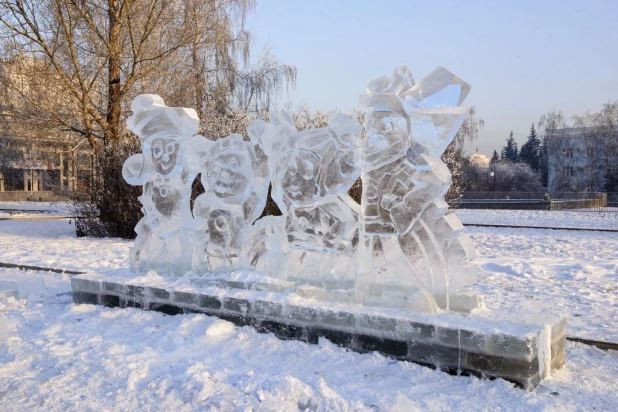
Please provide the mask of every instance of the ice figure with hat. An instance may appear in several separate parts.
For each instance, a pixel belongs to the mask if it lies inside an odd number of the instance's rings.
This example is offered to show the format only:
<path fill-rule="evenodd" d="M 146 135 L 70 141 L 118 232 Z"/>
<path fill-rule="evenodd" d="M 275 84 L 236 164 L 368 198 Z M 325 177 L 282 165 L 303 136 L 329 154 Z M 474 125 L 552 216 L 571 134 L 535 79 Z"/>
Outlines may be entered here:
<path fill-rule="evenodd" d="M 161 274 L 181 276 L 191 269 L 192 245 L 189 234 L 193 219 L 190 208 L 191 186 L 196 174 L 191 170 L 187 142 L 191 141 L 199 126 L 199 120 L 194 109 L 167 107 L 160 96 L 146 94 L 137 96 L 132 103 L 131 108 L 133 113 L 127 121 L 129 129 L 139 137 L 142 145 L 142 153 L 135 154 L 126 160 L 123 167 L 123 177 L 130 185 L 143 185 L 143 194 L 139 199 L 142 204 L 144 216 L 135 228 L 137 237 L 130 256 L 131 270 L 141 272 L 153 270 Z"/>
<path fill-rule="evenodd" d="M 229 271 L 241 265 L 250 266 L 243 257 L 242 250 L 246 242 L 247 232 L 255 220 L 259 218 L 265 206 L 270 179 L 269 170 L 256 125 L 252 125 L 249 129 L 250 140 L 246 142 L 241 134 L 235 134 L 212 141 L 203 137 L 197 137 L 192 140 L 193 158 L 196 164 L 195 169 L 199 172 L 205 192 L 197 197 L 193 209 L 193 214 L 195 218 L 194 235 L 195 246 L 192 265 L 195 272 L 202 274 L 214 271 Z"/>
<path fill-rule="evenodd" d="M 348 116 L 334 112 L 329 113 L 329 127 L 298 132 L 290 115 L 285 111 L 280 114 L 271 112 L 269 128 L 264 139 L 269 166 L 272 176 L 272 197 L 283 214 L 281 221 L 289 243 L 289 249 L 279 275 L 289 280 L 325 288 L 337 287 L 346 280 L 353 282 L 353 274 L 349 261 L 354 249 L 358 226 L 358 205 L 347 193 L 361 173 L 356 166 L 354 156 L 360 142 L 361 125 Z M 338 265 L 339 257 L 346 257 Z"/>
<path fill-rule="evenodd" d="M 381 77 L 369 83 L 366 95 L 361 96 L 359 105 L 367 111 L 365 119 L 366 134 L 360 156 L 363 188 L 362 194 L 359 251 L 356 255 L 358 275 L 355 287 L 356 299 L 362 303 L 405 307 L 412 310 L 433 312 L 440 308 L 449 308 L 453 296 L 462 297 L 455 290 L 474 282 L 475 268 L 464 264 L 474 252 L 455 215 L 444 216 L 448 208 L 443 198 L 451 184 L 451 174 L 440 157 L 452 140 L 468 114 L 468 108 L 461 105 L 471 87 L 445 68 L 439 67 L 416 85 L 409 68 L 403 66 L 395 70 L 392 77 Z"/>

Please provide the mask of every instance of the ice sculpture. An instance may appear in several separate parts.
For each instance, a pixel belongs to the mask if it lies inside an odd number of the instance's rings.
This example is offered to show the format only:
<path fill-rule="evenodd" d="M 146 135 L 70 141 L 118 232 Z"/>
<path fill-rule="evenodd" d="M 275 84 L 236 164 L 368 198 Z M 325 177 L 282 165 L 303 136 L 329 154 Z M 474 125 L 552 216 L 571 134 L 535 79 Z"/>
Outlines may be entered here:
<path fill-rule="evenodd" d="M 347 278 L 353 284 L 350 260 L 357 239 L 359 206 L 347 193 L 360 174 L 360 169 L 356 166 L 354 156 L 360 144 L 361 126 L 348 116 L 334 112 L 329 113 L 329 127 L 297 132 L 292 119 L 286 111 L 279 115 L 273 112 L 270 116 L 271 126 L 266 130 L 264 140 L 272 143 L 264 147 L 272 175 L 272 197 L 283 214 L 282 224 L 289 243 L 289 250 L 285 257 L 278 277 L 299 283 L 328 288 L 336 287 Z M 342 257 L 348 265 L 341 265 L 345 270 L 337 270 L 336 261 Z"/>
<path fill-rule="evenodd" d="M 141 198 L 144 216 L 136 228 L 138 236 L 131 254 L 132 270 L 178 275 L 191 272 L 200 276 L 225 277 L 228 272 L 239 269 L 260 272 L 294 286 L 299 294 L 329 300 L 403 308 L 415 311 L 434 312 L 440 309 L 471 310 L 480 303 L 478 296 L 464 288 L 476 281 L 476 267 L 469 262 L 475 251 L 456 215 L 446 214 L 448 207 L 443 198 L 451 183 L 451 174 L 440 158 L 468 114 L 468 108 L 461 106 L 471 87 L 448 70 L 439 67 L 416 85 L 408 67 L 397 68 L 392 76 L 372 80 L 359 103 L 366 110 L 364 134 L 360 124 L 346 115 L 329 112 L 328 127 L 298 131 L 289 112 L 270 113 L 270 122 L 258 120 L 247 129 L 248 141 L 239 134 L 213 140 L 194 135 L 200 122 L 192 109 L 166 107 L 162 99 L 154 95 L 139 95 L 132 104 L 133 115 L 128 119 L 129 128 L 141 138 L 143 152 L 127 159 L 122 172 L 128 183 L 145 187 Z M 262 216 L 269 187 L 282 216 Z M 191 184 L 199 173 L 204 190 L 190 211 Z M 347 194 L 359 176 L 362 181 L 362 198 L 360 206 Z"/>
<path fill-rule="evenodd" d="M 197 171 L 201 172 L 201 180 L 205 193 L 196 198 L 193 210 L 196 247 L 194 251 L 193 268 L 197 273 L 205 273 L 219 269 L 226 271 L 246 262 L 241 253 L 245 240 L 246 232 L 263 211 L 268 193 L 269 177 L 267 165 L 257 136 L 249 142 L 243 140 L 242 134 L 235 134 L 213 141 L 199 136 L 191 142 Z"/>
<path fill-rule="evenodd" d="M 131 268 L 135 271 L 155 270 L 163 274 L 182 275 L 191 269 L 192 244 L 190 238 L 193 222 L 190 206 L 191 186 L 196 174 L 190 169 L 185 144 L 198 129 L 199 123 L 196 112 L 192 109 L 168 107 L 158 95 L 140 95 L 132 103 L 131 107 L 133 114 L 128 120 L 128 127 L 141 139 L 142 153 L 133 155 L 125 161 L 122 172 L 125 180 L 132 185 L 143 185 L 143 194 L 139 199 L 142 204 L 144 216 L 135 228 L 137 235 L 130 257 Z"/>
<path fill-rule="evenodd" d="M 380 77 L 367 86 L 367 94 L 360 97 L 360 106 L 367 110 L 365 122 L 366 132 L 360 161 L 363 187 L 361 206 L 360 242 L 357 254 L 357 273 L 355 291 L 357 302 L 407 307 L 412 310 L 435 311 L 437 307 L 449 309 L 451 297 L 456 294 L 460 302 L 467 295 L 456 290 L 475 282 L 475 267 L 463 263 L 474 255 L 471 241 L 462 233 L 463 227 L 454 215 L 445 215 L 448 207 L 442 199 L 451 184 L 451 174 L 439 157 L 451 142 L 468 113 L 468 108 L 460 106 L 470 89 L 469 85 L 444 68 L 438 68 L 416 85 L 408 68 L 404 66 L 396 69 L 392 77 Z"/>

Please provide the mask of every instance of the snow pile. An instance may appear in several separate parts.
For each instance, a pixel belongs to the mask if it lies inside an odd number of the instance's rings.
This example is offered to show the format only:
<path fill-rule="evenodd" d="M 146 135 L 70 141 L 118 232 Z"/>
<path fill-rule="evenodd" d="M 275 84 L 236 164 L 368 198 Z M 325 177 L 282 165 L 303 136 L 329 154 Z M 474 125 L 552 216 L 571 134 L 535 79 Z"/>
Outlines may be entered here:
<path fill-rule="evenodd" d="M 567 335 L 595 340 L 618 342 L 618 234 L 609 232 L 563 231 L 528 229 L 467 227 L 479 253 L 475 262 L 480 266 L 479 281 L 475 287 L 482 293 L 488 306 L 497 310 L 515 307 L 532 311 L 545 310 L 555 313 L 562 313 L 568 316 Z"/>
<path fill-rule="evenodd" d="M 57 221 L 0 221 L 0 262 L 49 267 L 80 271 L 90 270 L 97 271 L 128 267 L 128 261 L 129 249 L 134 242 L 121 239 L 76 238 L 74 221 L 59 220 Z"/>
<path fill-rule="evenodd" d="M 222 320 L 216 320 L 206 331 L 206 337 L 213 341 L 216 340 L 224 339 L 228 337 L 235 332 L 235 325 L 230 322 Z"/>

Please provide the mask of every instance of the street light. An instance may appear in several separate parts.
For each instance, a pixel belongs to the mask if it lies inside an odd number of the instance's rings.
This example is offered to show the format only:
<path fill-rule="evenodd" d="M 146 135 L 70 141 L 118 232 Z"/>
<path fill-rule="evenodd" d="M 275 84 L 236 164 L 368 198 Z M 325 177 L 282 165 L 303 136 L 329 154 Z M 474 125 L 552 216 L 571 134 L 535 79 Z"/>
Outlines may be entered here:
<path fill-rule="evenodd" d="M 38 150 L 36 147 L 32 146 L 30 150 L 30 192 L 34 192 L 35 191 L 34 187 L 35 181 L 34 176 L 34 172 L 36 165 L 35 166 L 36 159 L 38 156 Z M 38 184 L 38 179 L 37 182 Z"/>
<path fill-rule="evenodd" d="M 489 175 L 489 176 L 493 178 L 493 190 L 495 193 L 496 187 L 496 179 L 495 172 L 492 170 Z"/>

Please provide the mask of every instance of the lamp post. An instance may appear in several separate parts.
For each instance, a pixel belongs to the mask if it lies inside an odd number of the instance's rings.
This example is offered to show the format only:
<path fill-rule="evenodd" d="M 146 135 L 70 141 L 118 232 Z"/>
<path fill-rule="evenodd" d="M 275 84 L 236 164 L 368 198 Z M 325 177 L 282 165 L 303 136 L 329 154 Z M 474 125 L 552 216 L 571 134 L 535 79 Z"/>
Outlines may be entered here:
<path fill-rule="evenodd" d="M 489 176 L 493 178 L 493 190 L 495 193 L 496 187 L 496 177 L 495 172 L 496 171 L 492 170 L 489 175 Z"/>
<path fill-rule="evenodd" d="M 35 181 L 34 173 L 35 167 L 35 160 L 38 154 L 38 150 L 33 146 L 32 145 L 30 152 L 30 193 L 35 192 L 35 187 L 34 189 Z"/>

